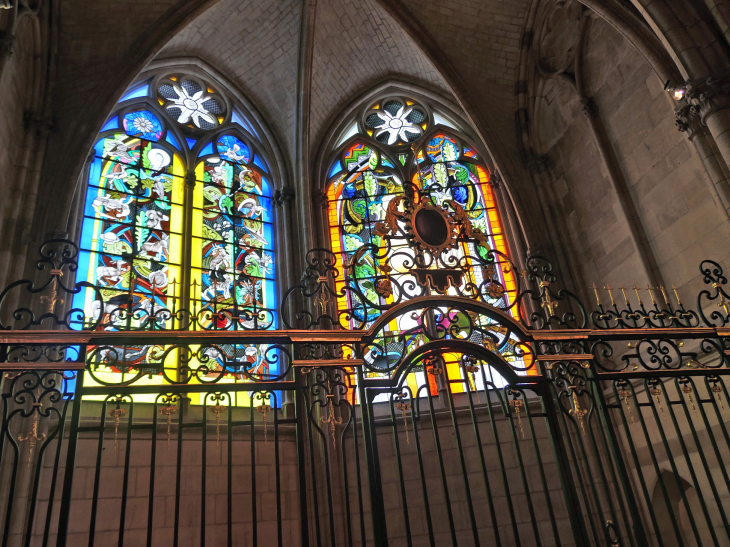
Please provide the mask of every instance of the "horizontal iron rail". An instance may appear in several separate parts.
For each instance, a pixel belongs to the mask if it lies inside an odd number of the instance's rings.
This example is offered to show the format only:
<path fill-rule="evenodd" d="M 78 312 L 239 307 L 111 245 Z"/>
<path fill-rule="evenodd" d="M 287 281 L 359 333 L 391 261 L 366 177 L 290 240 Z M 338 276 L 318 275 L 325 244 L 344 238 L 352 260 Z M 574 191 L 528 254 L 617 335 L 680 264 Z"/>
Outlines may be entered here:
<path fill-rule="evenodd" d="M 333 330 L 289 330 L 195 331 L 167 331 L 163 330 L 110 332 L 106 331 L 14 330 L 0 332 L 0 344 L 63 345 L 90 345 L 150 343 L 161 345 L 212 343 L 306 343 L 310 342 L 323 343 L 358 343 L 370 336 L 369 331 Z M 730 327 L 696 327 L 692 328 L 674 327 L 673 328 L 575 329 L 529 330 L 529 339 L 538 342 L 562 341 L 631 340 L 647 338 L 678 338 L 693 339 L 730 337 Z"/>

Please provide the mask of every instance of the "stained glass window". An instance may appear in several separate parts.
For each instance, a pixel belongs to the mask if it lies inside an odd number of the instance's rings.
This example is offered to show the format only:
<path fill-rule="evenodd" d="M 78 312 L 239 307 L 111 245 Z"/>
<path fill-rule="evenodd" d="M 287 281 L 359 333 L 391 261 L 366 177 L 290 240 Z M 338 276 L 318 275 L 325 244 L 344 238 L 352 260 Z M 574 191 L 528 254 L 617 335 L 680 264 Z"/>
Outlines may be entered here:
<path fill-rule="evenodd" d="M 145 83 L 126 94 L 119 108 L 104 125 L 88 168 L 78 279 L 98 286 L 104 302 L 97 300 L 94 290 L 85 290 L 75 296 L 74 306 L 85 310 L 85 325 L 77 322 L 76 329 L 93 325 L 100 330 L 163 329 L 235 330 L 277 328 L 275 257 L 271 175 L 255 137 L 241 125 L 242 114 L 233 110 L 229 116 L 217 92 L 197 78 L 174 75 L 160 80 L 155 88 Z M 89 358 L 93 366 L 86 380 L 91 383 L 107 381 L 119 382 L 145 373 L 144 383 L 159 384 L 180 380 L 180 350 L 152 345 L 89 348 Z M 278 376 L 276 350 L 266 345 L 219 344 L 193 355 L 192 368 L 202 359 L 223 382 L 242 381 L 251 376 L 264 379 Z M 247 393 L 240 393 L 238 404 L 247 404 Z M 155 97 L 148 96 L 156 93 L 160 107 L 152 107 Z M 204 377 L 189 379 L 193 382 L 206 382 Z"/>
<path fill-rule="evenodd" d="M 446 202 L 455 203 L 462 207 L 474 227 L 487 236 L 485 244 L 461 243 L 449 253 L 455 257 L 483 256 L 490 248 L 508 255 L 501 222 L 489 180 L 489 172 L 470 145 L 465 145 L 457 134 L 437 129 L 429 132 L 427 124 L 416 133 L 406 132 L 393 137 L 394 132 L 383 128 L 380 134 L 374 126 L 386 121 L 409 117 L 406 108 L 423 112 L 428 111 L 414 102 L 403 100 L 396 106 L 385 101 L 365 113 L 361 134 L 376 139 L 378 143 L 366 141 L 356 137 L 347 144 L 333 161 L 328 184 L 328 220 L 331 245 L 341 264 L 352 263 L 359 290 L 372 302 L 385 306 L 395 298 L 380 286 L 386 270 L 391 278 L 400 276 L 399 285 L 406 288 L 408 272 L 399 274 L 397 265 L 392 271 L 392 256 L 399 255 L 399 260 L 407 260 L 415 251 L 408 248 L 407 241 L 391 241 L 392 249 L 387 257 L 381 252 L 361 252 L 356 261 L 351 260 L 362 246 L 371 244 L 373 249 L 384 249 L 385 245 L 375 228 L 384 219 L 390 202 L 410 190 L 402 182 L 407 179 L 434 207 L 450 207 Z M 418 328 L 419 318 L 410 315 L 393 322 L 383 334 L 378 350 L 364 357 L 372 368 L 388 369 L 390 365 L 423 343 L 416 334 L 402 338 L 402 334 Z M 496 291 L 482 295 L 485 301 L 497 307 L 508 309 L 514 300 L 516 288 L 511 268 L 501 263 L 486 275 L 494 276 Z M 340 296 L 337 309 L 353 311 L 342 328 L 361 328 L 377 319 L 381 312 L 368 306 L 367 312 L 348 296 Z M 405 380 L 415 394 L 421 385 L 428 385 L 432 395 L 436 394 L 435 379 L 418 366 Z M 488 289 L 482 267 L 468 268 L 462 287 L 468 283 Z M 446 354 L 443 359 L 451 378 L 464 376 L 459 355 Z M 525 365 L 510 345 L 512 355 L 502 355 L 508 360 L 513 360 L 518 368 Z M 477 375 L 471 379 L 472 390 L 485 388 L 481 377 Z M 500 376 L 490 369 L 487 380 L 499 385 L 504 384 Z M 392 109 L 389 115 L 375 117 L 376 110 L 388 106 Z M 452 392 L 466 391 L 461 382 L 451 383 Z M 345 285 L 344 272 L 336 283 L 338 295 Z M 410 148 L 412 140 L 419 143 L 415 151 Z M 453 287 L 446 292 L 458 294 Z"/>

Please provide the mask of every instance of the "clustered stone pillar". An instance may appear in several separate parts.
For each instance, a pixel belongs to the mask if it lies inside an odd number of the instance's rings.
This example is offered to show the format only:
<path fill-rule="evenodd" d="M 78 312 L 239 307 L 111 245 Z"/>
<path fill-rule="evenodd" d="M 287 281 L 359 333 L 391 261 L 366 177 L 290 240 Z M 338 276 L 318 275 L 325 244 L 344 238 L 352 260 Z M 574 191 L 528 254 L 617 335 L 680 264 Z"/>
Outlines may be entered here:
<path fill-rule="evenodd" d="M 730 162 L 730 72 L 720 77 L 709 76 L 686 84 L 684 101 L 675 111 L 678 130 L 688 133 L 688 138 L 692 141 L 701 157 L 713 186 L 711 191 L 730 218 L 730 173 L 728 169 Z"/>

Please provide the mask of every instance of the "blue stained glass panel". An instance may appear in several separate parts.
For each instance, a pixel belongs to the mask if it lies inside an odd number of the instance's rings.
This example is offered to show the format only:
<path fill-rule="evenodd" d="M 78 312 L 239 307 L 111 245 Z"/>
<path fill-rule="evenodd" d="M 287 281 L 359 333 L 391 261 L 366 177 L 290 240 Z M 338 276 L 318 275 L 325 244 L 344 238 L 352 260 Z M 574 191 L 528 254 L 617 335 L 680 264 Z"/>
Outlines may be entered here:
<path fill-rule="evenodd" d="M 340 161 L 336 161 L 332 167 L 332 168 L 329 174 L 329 178 L 334 176 L 342 171 L 342 167 Z"/>
<path fill-rule="evenodd" d="M 269 171 L 267 167 L 264 163 L 261 157 L 255 154 L 254 159 L 254 164 L 261 168 L 262 170 L 267 171 Z"/>
<path fill-rule="evenodd" d="M 151 112 L 147 110 L 140 110 L 138 111 L 130 112 L 125 115 L 123 121 L 124 128 L 129 136 L 138 137 L 151 141 L 156 142 L 161 138 L 163 130 L 162 122 Z"/>
<path fill-rule="evenodd" d="M 120 103 L 121 102 L 135 98 L 146 97 L 149 93 L 149 85 L 145 84 L 131 90 L 120 99 Z"/>
<path fill-rule="evenodd" d="M 166 141 L 179 150 L 181 149 L 179 144 L 177 140 L 174 136 L 170 131 L 168 131 L 166 137 Z"/>
<path fill-rule="evenodd" d="M 119 128 L 119 120 L 118 116 L 114 116 L 102 127 L 101 132 L 117 129 Z"/>
<path fill-rule="evenodd" d="M 229 135 L 225 135 L 218 138 L 216 144 L 218 152 L 223 158 L 229 161 L 237 163 L 249 163 L 251 155 L 249 147 L 235 136 Z"/>
<path fill-rule="evenodd" d="M 202 150 L 200 151 L 199 156 L 200 157 L 208 155 L 212 155 L 214 153 L 212 143 L 209 143 L 204 146 Z"/>

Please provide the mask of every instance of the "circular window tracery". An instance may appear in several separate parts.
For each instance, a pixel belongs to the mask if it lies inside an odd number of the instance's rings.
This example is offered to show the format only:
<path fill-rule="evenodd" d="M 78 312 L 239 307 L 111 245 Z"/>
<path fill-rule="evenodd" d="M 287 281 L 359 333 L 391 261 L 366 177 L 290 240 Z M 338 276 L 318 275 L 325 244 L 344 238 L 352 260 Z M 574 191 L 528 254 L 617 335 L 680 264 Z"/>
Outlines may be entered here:
<path fill-rule="evenodd" d="M 212 87 L 197 78 L 188 75 L 176 76 L 172 75 L 159 81 L 157 89 L 158 100 L 170 117 L 178 123 L 191 129 L 207 131 L 218 127 L 225 119 L 226 110 L 224 102 Z"/>
<path fill-rule="evenodd" d="M 381 100 L 370 107 L 364 114 L 364 124 L 368 133 L 379 142 L 391 146 L 399 146 L 406 145 L 420 138 L 428 126 L 429 118 L 427 109 L 414 101 L 400 97 L 392 97 Z"/>

